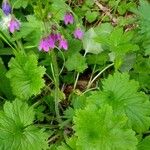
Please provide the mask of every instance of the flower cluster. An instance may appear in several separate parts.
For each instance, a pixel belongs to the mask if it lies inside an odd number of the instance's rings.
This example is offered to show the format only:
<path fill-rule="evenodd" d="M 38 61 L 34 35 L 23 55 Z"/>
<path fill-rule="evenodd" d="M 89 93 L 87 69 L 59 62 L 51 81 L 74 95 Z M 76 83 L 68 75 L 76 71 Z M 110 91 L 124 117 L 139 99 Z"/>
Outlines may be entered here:
<path fill-rule="evenodd" d="M 8 0 L 3 0 L 2 7 L 2 8 L 4 15 L 0 24 L 2 25 L 0 26 L 4 29 L 8 29 L 10 31 L 8 32 L 14 33 L 15 31 L 20 29 L 20 21 L 18 20 L 11 14 L 12 10 L 11 6 Z"/>
<path fill-rule="evenodd" d="M 46 52 L 47 52 L 52 49 L 54 49 L 54 47 L 58 45 L 58 47 L 63 49 L 66 50 L 68 49 L 68 43 L 66 39 L 65 40 L 61 34 L 55 34 L 53 33 L 48 36 L 41 39 L 39 46 L 39 50 L 41 51 L 42 50 Z"/>
<path fill-rule="evenodd" d="M 42 50 L 46 52 L 55 48 L 56 46 L 60 48 L 61 49 L 68 50 L 68 42 L 64 37 L 64 36 L 59 33 L 56 34 L 55 32 L 51 31 L 53 33 L 49 34 L 51 35 L 45 36 L 40 40 L 39 47 L 40 52 Z M 12 13 L 12 8 L 10 4 L 9 0 L 3 0 L 2 7 L 2 8 L 4 15 L 1 22 L 0 23 L 2 28 L 5 29 L 9 29 L 7 30 L 11 33 L 15 33 L 13 32 L 20 30 L 21 23 L 20 22 L 20 21 L 15 18 L 14 15 L 10 14 Z M 66 25 L 73 24 L 74 22 L 74 18 L 71 12 L 66 12 L 66 14 L 64 16 L 64 24 Z M 81 40 L 83 37 L 83 32 L 80 27 L 76 28 L 73 34 L 74 36 L 74 38 Z"/>
<path fill-rule="evenodd" d="M 47 36 L 42 38 L 40 41 L 39 45 L 39 49 L 40 51 L 42 50 L 46 52 L 55 48 L 55 46 L 57 46 L 61 49 L 68 50 L 68 44 L 67 40 L 62 36 L 64 35 L 58 34 L 51 33 L 51 34 Z M 72 24 L 74 23 L 74 19 L 73 15 L 69 12 L 67 12 L 64 17 L 64 23 L 65 25 Z M 81 40 L 83 37 L 83 30 L 82 32 L 81 28 L 77 28 L 74 32 L 74 34 L 73 34 L 75 38 Z"/>

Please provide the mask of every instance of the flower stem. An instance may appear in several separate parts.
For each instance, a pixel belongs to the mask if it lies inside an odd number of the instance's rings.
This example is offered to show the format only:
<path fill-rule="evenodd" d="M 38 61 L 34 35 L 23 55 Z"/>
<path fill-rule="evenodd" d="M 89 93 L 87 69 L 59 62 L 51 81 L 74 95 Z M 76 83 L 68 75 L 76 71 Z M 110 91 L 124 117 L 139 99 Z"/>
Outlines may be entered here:
<path fill-rule="evenodd" d="M 95 64 L 92 71 L 90 78 L 87 85 L 91 82 L 95 72 L 96 64 Z"/>
<path fill-rule="evenodd" d="M 42 103 L 42 100 L 40 100 L 38 101 L 31 106 L 35 108 L 38 106 Z"/>
<path fill-rule="evenodd" d="M 26 53 L 22 44 L 21 40 L 16 40 L 17 46 L 18 44 L 18 49 L 21 50 L 22 53 L 25 54 L 26 54 Z"/>
<path fill-rule="evenodd" d="M 76 88 L 79 77 L 80 73 L 77 73 L 76 79 L 74 85 L 73 90 L 77 89 Z"/>
<path fill-rule="evenodd" d="M 0 30 L 0 38 L 9 45 L 12 49 L 14 54 L 17 52 L 16 47 L 15 49 L 14 45 L 12 45 L 12 44 L 7 38 L 4 34 L 3 36 L 3 34 Z"/>
<path fill-rule="evenodd" d="M 76 77 L 73 89 L 74 91 L 76 88 L 77 84 L 80 74 L 79 72 L 78 72 Z M 83 56 L 84 57 L 86 57 L 87 52 L 85 50 L 85 52 Z"/>
<path fill-rule="evenodd" d="M 59 73 L 57 61 L 56 55 L 54 50 L 50 52 L 51 59 L 52 61 L 52 66 L 51 64 L 53 75 L 55 87 L 55 94 L 54 98 L 55 104 L 55 111 L 57 119 L 60 124 L 61 120 L 61 119 L 59 111 Z"/>
<path fill-rule="evenodd" d="M 88 83 L 87 88 L 88 90 L 94 82 L 103 72 L 115 64 L 113 63 L 111 64 L 106 67 L 95 76 L 91 81 L 91 82 Z"/>

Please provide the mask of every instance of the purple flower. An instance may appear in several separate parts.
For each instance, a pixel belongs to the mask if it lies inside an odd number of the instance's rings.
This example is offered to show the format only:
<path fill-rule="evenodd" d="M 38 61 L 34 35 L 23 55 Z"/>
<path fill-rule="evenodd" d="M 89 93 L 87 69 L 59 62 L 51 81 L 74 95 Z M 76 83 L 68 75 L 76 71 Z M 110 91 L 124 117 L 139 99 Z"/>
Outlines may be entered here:
<path fill-rule="evenodd" d="M 73 24 L 74 20 L 73 15 L 70 13 L 66 13 L 64 17 L 64 21 L 65 25 L 69 24 Z"/>
<path fill-rule="evenodd" d="M 11 10 L 12 10 L 10 5 L 7 0 L 4 0 L 2 4 L 2 9 L 4 13 L 4 14 L 8 16 L 11 12 Z"/>
<path fill-rule="evenodd" d="M 74 36 L 76 39 L 80 39 L 80 41 L 83 37 L 83 31 L 79 28 L 77 28 L 74 33 Z"/>
<path fill-rule="evenodd" d="M 9 21 L 9 25 L 8 28 L 9 26 L 9 31 L 12 33 L 16 32 L 15 31 L 15 30 L 19 30 L 20 28 L 20 22 L 16 19 L 11 19 L 10 23 Z"/>
<path fill-rule="evenodd" d="M 50 51 L 49 50 L 49 43 L 47 38 L 42 38 L 39 45 L 39 49 L 40 51 L 43 50 L 46 52 Z"/>
<path fill-rule="evenodd" d="M 68 43 L 66 39 L 62 38 L 61 39 L 59 42 L 59 46 L 60 50 L 61 48 L 65 50 L 69 49 L 68 48 Z"/>
<path fill-rule="evenodd" d="M 57 33 L 59 34 L 55 34 L 53 33 L 49 36 L 54 40 L 52 41 L 57 42 L 59 40 L 61 40 L 61 34 Z"/>
<path fill-rule="evenodd" d="M 62 35 L 58 33 L 56 35 L 56 41 L 60 41 L 62 37 Z"/>
<path fill-rule="evenodd" d="M 39 50 L 41 51 L 42 50 L 46 52 L 47 52 L 51 49 L 54 49 L 55 45 L 55 42 L 51 35 L 50 35 L 46 37 L 41 39 L 39 46 Z"/>
<path fill-rule="evenodd" d="M 49 38 L 51 38 L 54 42 L 57 41 L 57 35 L 53 33 L 52 32 L 49 36 Z"/>
<path fill-rule="evenodd" d="M 68 45 L 67 40 L 62 37 L 61 34 L 58 33 L 58 34 L 51 33 L 49 36 L 42 38 L 39 44 L 39 50 L 41 51 L 42 50 L 46 52 L 48 52 L 50 50 L 55 48 L 55 45 L 59 44 L 59 48 L 61 48 L 67 50 L 68 49 Z"/>
<path fill-rule="evenodd" d="M 48 44 L 50 49 L 54 49 L 55 45 L 55 39 L 53 39 L 53 38 L 50 34 L 47 38 Z"/>

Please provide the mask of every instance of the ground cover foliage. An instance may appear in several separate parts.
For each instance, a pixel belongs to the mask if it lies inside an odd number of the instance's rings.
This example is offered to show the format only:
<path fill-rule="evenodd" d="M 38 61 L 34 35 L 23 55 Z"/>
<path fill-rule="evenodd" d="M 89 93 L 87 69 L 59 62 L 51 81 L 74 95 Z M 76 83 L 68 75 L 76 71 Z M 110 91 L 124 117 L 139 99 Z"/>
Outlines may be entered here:
<path fill-rule="evenodd" d="M 0 17 L 0 150 L 150 150 L 150 16 L 150 2 L 146 0 L 51 0 L 4 0 L 1 2 Z"/>

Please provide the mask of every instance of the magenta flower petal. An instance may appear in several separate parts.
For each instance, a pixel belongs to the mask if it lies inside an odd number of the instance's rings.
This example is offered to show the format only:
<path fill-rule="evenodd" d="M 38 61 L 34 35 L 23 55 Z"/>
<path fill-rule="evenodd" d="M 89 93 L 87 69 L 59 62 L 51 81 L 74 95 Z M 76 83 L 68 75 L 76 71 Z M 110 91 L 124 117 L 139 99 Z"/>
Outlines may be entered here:
<path fill-rule="evenodd" d="M 57 40 L 57 35 L 53 33 L 49 35 L 49 38 L 53 40 L 55 43 Z"/>
<path fill-rule="evenodd" d="M 62 38 L 59 42 L 59 48 L 62 49 L 67 50 L 68 48 L 68 44 L 67 40 L 66 40 Z"/>
<path fill-rule="evenodd" d="M 66 13 L 64 17 L 64 21 L 65 25 L 69 24 L 73 24 L 74 20 L 74 18 L 72 14 L 70 13 Z"/>
<path fill-rule="evenodd" d="M 76 39 L 80 39 L 80 41 L 83 37 L 83 31 L 79 28 L 77 28 L 74 33 L 74 36 Z"/>
<path fill-rule="evenodd" d="M 56 33 L 56 37 L 57 41 L 62 39 L 62 35 L 58 33 L 57 35 Z"/>
<path fill-rule="evenodd" d="M 20 22 L 16 19 L 11 19 L 10 23 L 9 24 L 9 31 L 12 33 L 16 32 L 15 31 L 15 30 L 19 30 L 20 28 Z"/>
<path fill-rule="evenodd" d="M 46 52 L 50 51 L 49 50 L 49 46 L 48 39 L 46 38 L 42 38 L 44 39 L 41 39 L 39 46 L 39 50 L 41 51 L 42 50 Z"/>
<path fill-rule="evenodd" d="M 40 51 L 43 49 L 44 41 L 42 38 L 40 42 L 38 49 L 39 48 Z"/>
<path fill-rule="evenodd" d="M 49 38 L 50 38 L 55 42 L 56 42 L 61 39 L 61 35 L 60 34 L 56 34 L 52 33 L 53 34 L 50 34 Z"/>
<path fill-rule="evenodd" d="M 54 49 L 55 47 L 55 40 L 54 40 L 52 35 L 50 35 L 47 37 L 42 38 L 39 44 L 39 47 L 38 47 L 40 51 L 42 50 L 46 52 L 47 52 L 51 49 Z"/>
<path fill-rule="evenodd" d="M 47 37 L 47 41 L 50 49 L 54 49 L 55 45 L 55 41 L 56 41 L 55 37 L 54 37 L 51 35 Z"/>

